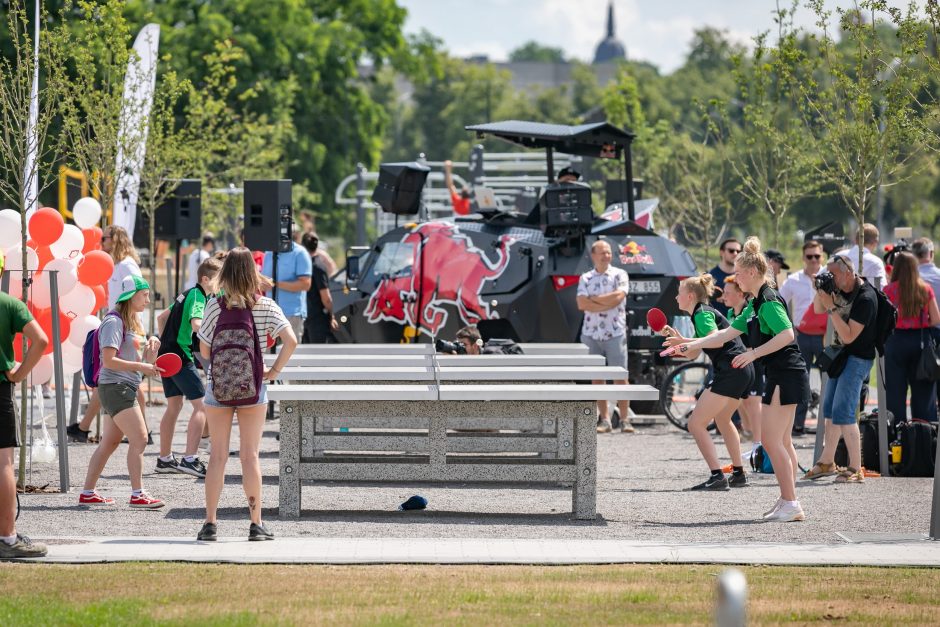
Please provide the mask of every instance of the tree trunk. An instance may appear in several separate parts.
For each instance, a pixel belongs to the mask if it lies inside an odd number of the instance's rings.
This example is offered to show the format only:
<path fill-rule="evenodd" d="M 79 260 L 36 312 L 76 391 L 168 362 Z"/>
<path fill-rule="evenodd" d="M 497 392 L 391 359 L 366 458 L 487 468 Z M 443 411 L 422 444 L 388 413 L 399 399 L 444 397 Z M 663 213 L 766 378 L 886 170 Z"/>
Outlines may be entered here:
<path fill-rule="evenodd" d="M 26 481 L 26 464 L 27 420 L 26 416 L 28 408 L 27 396 L 28 390 L 28 377 L 20 383 L 20 432 L 22 440 L 20 451 L 17 486 L 25 489 Z M 28 239 L 26 213 L 26 193 L 25 188 L 21 191 L 20 205 L 21 209 L 21 269 L 22 291 L 21 300 L 25 305 L 28 301 L 28 290 L 30 282 L 28 271 L 28 264 L 27 243 Z M 27 351 L 27 342 L 25 334 L 22 338 L 22 346 L 24 358 Z"/>

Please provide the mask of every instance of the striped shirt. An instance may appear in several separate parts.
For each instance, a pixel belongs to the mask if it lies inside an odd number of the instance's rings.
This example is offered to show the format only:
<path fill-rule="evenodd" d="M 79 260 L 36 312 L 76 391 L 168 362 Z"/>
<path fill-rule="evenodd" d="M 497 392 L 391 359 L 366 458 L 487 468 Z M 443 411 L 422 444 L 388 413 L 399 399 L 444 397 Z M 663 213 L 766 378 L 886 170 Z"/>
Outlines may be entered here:
<path fill-rule="evenodd" d="M 260 297 L 252 310 L 256 330 L 262 349 L 268 346 L 268 337 L 275 338 L 286 327 L 290 325 L 281 308 L 271 299 L 267 297 Z M 218 319 L 221 312 L 220 299 L 214 297 L 206 304 L 203 316 L 203 321 L 197 335 L 201 342 L 211 345 Z"/>

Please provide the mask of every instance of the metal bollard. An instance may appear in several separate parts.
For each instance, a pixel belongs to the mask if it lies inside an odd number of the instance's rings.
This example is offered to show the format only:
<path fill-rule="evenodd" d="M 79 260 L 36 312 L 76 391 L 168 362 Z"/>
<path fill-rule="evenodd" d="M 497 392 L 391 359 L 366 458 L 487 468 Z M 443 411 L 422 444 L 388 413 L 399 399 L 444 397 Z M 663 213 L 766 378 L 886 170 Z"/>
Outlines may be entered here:
<path fill-rule="evenodd" d="M 729 568 L 722 572 L 718 578 L 715 623 L 718 627 L 744 627 L 746 622 L 747 585 L 745 575 L 739 569 Z"/>

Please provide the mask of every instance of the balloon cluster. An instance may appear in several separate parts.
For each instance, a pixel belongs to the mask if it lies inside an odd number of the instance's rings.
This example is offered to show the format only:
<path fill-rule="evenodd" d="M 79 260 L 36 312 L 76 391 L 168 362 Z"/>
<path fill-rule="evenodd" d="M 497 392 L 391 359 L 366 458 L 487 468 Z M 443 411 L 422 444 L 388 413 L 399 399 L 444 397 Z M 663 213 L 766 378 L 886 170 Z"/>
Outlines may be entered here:
<path fill-rule="evenodd" d="M 64 374 L 71 375 L 82 368 L 82 347 L 88 332 L 98 327 L 100 322 L 95 313 L 108 304 L 105 286 L 113 271 L 113 262 L 110 255 L 101 250 L 102 229 L 98 226 L 102 213 L 101 205 L 93 198 L 87 197 L 79 200 L 73 208 L 74 225 L 65 223 L 60 213 L 54 209 L 44 208 L 27 214 L 28 241 L 27 246 L 27 269 L 33 280 L 26 304 L 50 341 L 41 359 L 30 373 L 29 385 L 39 385 L 49 381 L 53 374 L 53 342 L 52 327 L 53 315 L 58 315 Z M 0 210 L 0 247 L 4 252 L 5 262 L 4 269 L 10 271 L 9 294 L 18 299 L 22 297 L 23 251 L 21 241 L 21 215 L 13 209 Z M 57 271 L 58 303 L 55 307 L 51 300 L 49 276 L 51 271 Z M 22 362 L 22 336 L 18 334 L 14 340 L 15 361 Z"/>

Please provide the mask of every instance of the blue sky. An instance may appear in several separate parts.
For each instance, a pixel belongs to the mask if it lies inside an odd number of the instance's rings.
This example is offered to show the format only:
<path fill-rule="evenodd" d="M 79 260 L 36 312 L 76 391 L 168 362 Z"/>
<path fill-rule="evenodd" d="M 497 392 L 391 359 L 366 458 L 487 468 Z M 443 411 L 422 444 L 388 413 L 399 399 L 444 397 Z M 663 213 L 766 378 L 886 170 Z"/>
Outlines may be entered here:
<path fill-rule="evenodd" d="M 608 0 L 398 0 L 409 12 L 405 31 L 412 33 L 425 29 L 442 39 L 454 55 L 486 54 L 494 61 L 505 60 L 510 51 L 529 40 L 563 48 L 569 57 L 590 61 L 595 47 L 604 34 Z M 733 40 L 748 44 L 756 33 L 773 28 L 772 14 L 777 4 L 776 0 L 614 0 L 617 37 L 626 45 L 628 57 L 652 62 L 667 73 L 681 65 L 694 29 L 706 25 L 725 29 Z M 810 28 L 815 20 L 808 10 L 802 9 L 796 22 Z M 853 0 L 826 0 L 829 8 L 854 6 Z M 891 1 L 894 6 L 906 6 L 905 1 Z"/>

